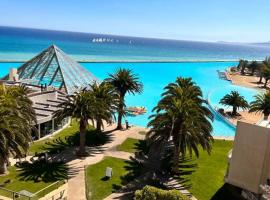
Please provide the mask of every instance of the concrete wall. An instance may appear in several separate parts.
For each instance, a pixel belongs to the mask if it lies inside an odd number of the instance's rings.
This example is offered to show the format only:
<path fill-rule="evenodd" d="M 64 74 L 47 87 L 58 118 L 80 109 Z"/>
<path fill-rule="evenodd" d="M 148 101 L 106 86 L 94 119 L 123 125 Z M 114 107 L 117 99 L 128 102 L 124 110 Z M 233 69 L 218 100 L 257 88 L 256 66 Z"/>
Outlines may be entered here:
<path fill-rule="evenodd" d="M 238 121 L 236 134 L 233 148 L 232 155 L 229 166 L 229 172 L 226 181 L 231 184 L 242 188 L 257 194 L 261 193 L 259 186 L 266 183 L 268 177 L 270 177 L 270 146 L 270 129 L 263 127 Z"/>
<path fill-rule="evenodd" d="M 49 193 L 45 196 L 39 199 L 40 200 L 50 200 L 63 199 L 67 199 L 68 185 L 66 182 L 65 184 L 61 186 L 55 190 Z"/>

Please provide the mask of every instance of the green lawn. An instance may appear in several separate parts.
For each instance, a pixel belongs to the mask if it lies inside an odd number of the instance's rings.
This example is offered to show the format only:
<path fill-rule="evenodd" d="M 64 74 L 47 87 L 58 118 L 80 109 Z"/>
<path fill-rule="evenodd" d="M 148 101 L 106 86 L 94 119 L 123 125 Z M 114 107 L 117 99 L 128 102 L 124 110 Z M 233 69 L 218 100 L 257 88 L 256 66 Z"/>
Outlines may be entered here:
<path fill-rule="evenodd" d="M 49 138 L 39 141 L 33 142 L 30 146 L 28 155 L 33 155 L 37 152 L 41 152 L 49 146 L 45 143 L 53 142 L 54 140 L 59 138 L 63 140 L 65 139 L 65 137 L 71 136 L 77 133 L 79 129 L 78 127 L 78 123 L 76 121 L 72 121 L 71 126 L 64 129 L 55 135 Z"/>
<path fill-rule="evenodd" d="M 138 176 L 139 171 L 130 171 L 127 169 L 136 168 L 140 168 L 134 167 L 134 163 L 120 159 L 111 157 L 105 157 L 102 161 L 96 164 L 88 166 L 85 171 L 86 175 L 86 187 L 87 199 L 90 200 L 101 200 L 115 191 L 119 190 L 120 188 L 128 182 L 132 180 L 137 176 Z M 113 175 L 111 179 L 106 180 L 104 176 L 105 174 L 106 167 L 112 167 L 113 171 Z"/>
<path fill-rule="evenodd" d="M 79 146 L 79 142 L 80 140 L 78 123 L 74 120 L 71 125 L 71 126 L 66 128 L 60 132 L 54 135 L 53 136 L 43 140 L 34 142 L 35 143 L 30 144 L 29 152 L 27 153 L 30 155 L 34 155 L 37 151 L 37 153 L 46 152 L 52 152 L 56 153 L 70 147 Z M 98 133 L 92 126 L 88 126 L 86 136 L 86 146 L 99 146 L 105 144 L 111 140 L 111 138 L 110 134 Z"/>
<path fill-rule="evenodd" d="M 117 150 L 120 151 L 130 152 L 132 153 L 136 152 L 137 148 L 136 150 L 136 144 L 140 143 L 139 142 L 139 140 L 131 138 L 127 138 L 121 145 L 117 146 Z"/>
<path fill-rule="evenodd" d="M 137 151 L 142 151 L 146 153 L 148 150 L 148 148 L 146 142 L 147 141 L 130 138 L 127 138 L 123 143 L 118 146 L 117 145 L 117 150 L 119 151 L 123 151 L 127 152 L 134 153 Z"/>
<path fill-rule="evenodd" d="M 27 179 L 24 174 L 23 176 L 23 171 L 18 171 L 18 168 L 14 167 L 9 167 L 9 174 L 4 176 L 0 176 L 0 181 L 1 187 L 17 192 L 22 190 L 26 190 L 32 193 L 35 193 L 40 190 L 54 183 L 56 180 L 54 179 L 50 181 L 41 181 L 43 180 L 37 181 L 29 177 Z M 50 187 L 46 190 L 38 195 L 40 197 L 51 191 L 55 189 L 62 184 L 64 183 L 60 181 L 60 183 L 51 187 Z M 0 190 L 0 195 L 12 198 L 12 193 L 4 191 L 5 190 Z M 18 199 L 27 199 L 22 197 Z"/>
<path fill-rule="evenodd" d="M 186 162 L 192 164 L 197 164 L 197 167 L 194 168 L 195 171 L 191 174 L 184 175 L 184 179 L 187 180 L 187 184 L 191 184 L 191 188 L 188 190 L 199 200 L 210 200 L 219 189 L 223 186 L 224 182 L 224 176 L 226 172 L 227 168 L 227 157 L 228 153 L 232 147 L 233 142 L 231 141 L 215 140 L 212 151 L 210 157 L 206 152 L 200 151 L 200 157 L 196 161 Z M 184 171 L 188 171 L 192 169 L 185 168 Z"/>

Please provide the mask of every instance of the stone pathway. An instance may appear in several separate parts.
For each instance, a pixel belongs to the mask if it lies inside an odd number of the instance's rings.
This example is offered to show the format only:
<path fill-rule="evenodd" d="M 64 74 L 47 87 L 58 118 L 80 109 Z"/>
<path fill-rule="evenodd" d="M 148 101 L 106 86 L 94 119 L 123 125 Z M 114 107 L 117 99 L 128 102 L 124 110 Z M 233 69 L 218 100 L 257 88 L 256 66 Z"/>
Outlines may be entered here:
<path fill-rule="evenodd" d="M 118 158 L 128 160 L 132 157 L 134 157 L 134 153 L 125 152 L 116 150 L 116 147 L 124 142 L 128 138 L 140 139 L 144 139 L 145 135 L 138 133 L 141 131 L 146 131 L 146 129 L 142 127 L 138 127 L 134 126 L 127 130 L 114 130 L 117 126 L 113 125 L 111 126 L 107 126 L 105 129 L 106 132 L 109 132 L 111 141 L 103 146 L 97 147 L 86 148 L 89 155 L 88 157 L 78 158 L 75 154 L 75 149 L 73 148 L 65 151 L 58 155 L 60 158 L 64 159 L 67 164 L 69 168 L 68 193 L 68 200 L 86 200 L 85 179 L 85 167 L 99 162 L 106 156 Z M 130 199 L 130 192 L 122 192 L 117 193 L 113 193 L 103 200 L 111 200 L 122 199 L 120 200 Z M 180 189 L 181 187 L 174 179 L 169 183 L 173 188 L 178 189 L 184 194 L 186 194 L 191 197 L 192 200 L 197 200 L 186 190 Z M 10 159 L 11 165 L 15 164 L 17 160 L 13 159 Z M 31 156 L 27 156 L 24 160 L 30 161 Z"/>
<path fill-rule="evenodd" d="M 100 162 L 105 156 L 110 156 L 118 158 L 126 159 L 128 160 L 133 154 L 125 152 L 116 151 L 116 147 L 124 142 L 128 137 L 138 139 L 144 139 L 144 135 L 137 133 L 146 129 L 138 127 L 132 127 L 128 130 L 120 131 L 118 130 L 114 132 L 115 126 L 109 126 L 105 128 L 105 131 L 111 131 L 111 135 L 112 141 L 100 147 L 102 150 L 90 149 L 87 150 L 92 154 L 88 157 L 80 159 L 81 158 L 76 158 L 68 163 L 70 175 L 68 182 L 68 200 L 86 200 L 85 181 L 85 172 L 84 170 L 86 166 Z M 96 151 L 93 154 L 92 151 Z"/>

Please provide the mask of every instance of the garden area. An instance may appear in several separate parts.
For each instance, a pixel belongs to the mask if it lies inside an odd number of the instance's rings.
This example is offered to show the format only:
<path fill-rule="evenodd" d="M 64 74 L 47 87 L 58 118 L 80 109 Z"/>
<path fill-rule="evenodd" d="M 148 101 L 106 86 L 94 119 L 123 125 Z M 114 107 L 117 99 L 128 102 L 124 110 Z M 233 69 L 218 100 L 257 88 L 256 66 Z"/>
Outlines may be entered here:
<path fill-rule="evenodd" d="M 28 162 L 23 159 L 14 166 L 8 167 L 8 174 L 0 176 L 0 187 L 1 185 L 0 195 L 12 198 L 13 193 L 5 190 L 5 189 L 17 192 L 24 190 L 30 194 L 34 194 L 47 187 L 49 188 L 39 193 L 35 196 L 40 197 L 48 193 L 63 184 L 68 177 L 68 167 L 64 161 L 64 155 L 58 154 L 68 148 L 74 147 L 79 145 L 79 130 L 78 123 L 73 120 L 70 126 L 52 136 L 42 140 L 34 142 L 30 145 L 28 155 L 34 156 Z M 88 126 L 86 136 L 86 146 L 100 146 L 110 141 L 110 133 L 98 133 L 92 126 Z"/>
<path fill-rule="evenodd" d="M 78 122 L 74 121 L 73 119 L 70 125 L 70 126 L 64 129 L 55 135 L 39 141 L 33 142 L 30 146 L 28 154 L 33 155 L 45 152 L 58 153 L 64 150 L 69 147 L 72 147 L 79 146 L 80 139 Z M 86 139 L 86 143 L 85 145 L 89 147 L 103 145 L 110 141 L 111 141 L 110 134 L 108 133 L 100 133 L 95 130 L 95 128 L 90 125 L 87 128 Z"/>
<path fill-rule="evenodd" d="M 92 199 L 93 200 L 101 200 L 103 199 L 112 193 L 117 191 L 125 185 L 136 177 L 140 175 L 141 170 L 141 166 L 139 166 L 136 162 L 110 157 L 105 157 L 102 161 L 96 164 L 88 166 L 85 171 L 86 177 L 86 195 L 88 200 Z M 110 166 L 113 170 L 113 174 L 111 178 L 105 177 L 105 169 Z"/>
<path fill-rule="evenodd" d="M 227 158 L 228 152 L 232 149 L 233 141 L 215 140 L 213 144 L 211 155 L 209 155 L 204 151 L 200 150 L 200 155 L 198 159 L 192 158 L 187 158 L 182 162 L 180 164 L 180 174 L 182 174 L 180 178 L 178 177 L 179 182 L 184 186 L 199 200 L 208 200 L 212 198 L 214 199 L 215 194 L 223 187 L 224 183 L 224 176 L 226 172 L 227 168 Z M 134 153 L 143 147 L 145 147 L 145 141 L 137 140 L 138 139 L 127 138 L 121 145 L 117 146 L 117 150 L 122 151 Z M 90 167 L 92 169 L 87 171 L 91 172 L 91 176 L 95 176 L 97 174 L 97 170 L 99 169 L 101 174 L 99 176 L 104 175 L 104 170 L 106 166 L 114 166 L 106 160 L 100 165 L 105 164 L 104 166 L 94 167 Z M 124 161 L 122 161 L 122 165 L 119 166 L 121 162 L 117 163 L 114 167 L 114 171 L 121 171 L 121 176 L 126 173 L 124 166 L 125 166 Z M 107 188 L 108 194 L 112 193 L 114 189 L 111 184 L 110 188 Z M 120 180 L 120 175 L 118 178 L 114 173 L 114 179 Z M 87 181 L 94 185 L 95 185 L 99 185 L 95 182 Z M 95 189 L 96 186 L 92 189 L 97 191 L 93 193 L 100 191 Z M 116 185 L 120 182 L 112 184 Z M 101 183 L 100 185 L 105 185 Z M 102 169 L 98 168 L 101 167 Z"/>
<path fill-rule="evenodd" d="M 36 199 L 40 198 L 64 184 L 67 177 L 68 171 L 67 166 L 63 163 L 43 163 L 39 162 L 32 164 L 25 164 L 19 167 L 12 166 L 8 168 L 9 173 L 6 175 L 0 176 L 0 184 L 2 189 L 0 189 L 0 195 L 6 197 L 13 198 L 13 194 L 11 191 L 18 193 L 22 191 L 27 192 L 23 194 L 25 194 L 33 197 L 30 199 Z M 21 197 L 16 199 L 29 199 L 22 195 Z"/>

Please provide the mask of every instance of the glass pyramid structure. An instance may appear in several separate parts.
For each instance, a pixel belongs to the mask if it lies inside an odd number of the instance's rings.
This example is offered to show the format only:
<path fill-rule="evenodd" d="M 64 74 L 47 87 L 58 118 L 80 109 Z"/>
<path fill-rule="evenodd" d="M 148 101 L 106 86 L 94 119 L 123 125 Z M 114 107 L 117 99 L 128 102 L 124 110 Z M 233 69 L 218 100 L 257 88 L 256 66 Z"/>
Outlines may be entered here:
<path fill-rule="evenodd" d="M 57 46 L 53 45 L 47 49 L 42 52 L 38 55 L 22 65 L 22 66 L 18 68 L 19 81 L 35 85 L 41 85 L 41 84 L 54 87 L 63 91 L 63 89 L 66 93 L 71 94 L 78 90 L 86 87 L 93 82 L 98 80 L 95 76 L 88 71 L 78 63 L 69 57 L 60 49 Z"/>

